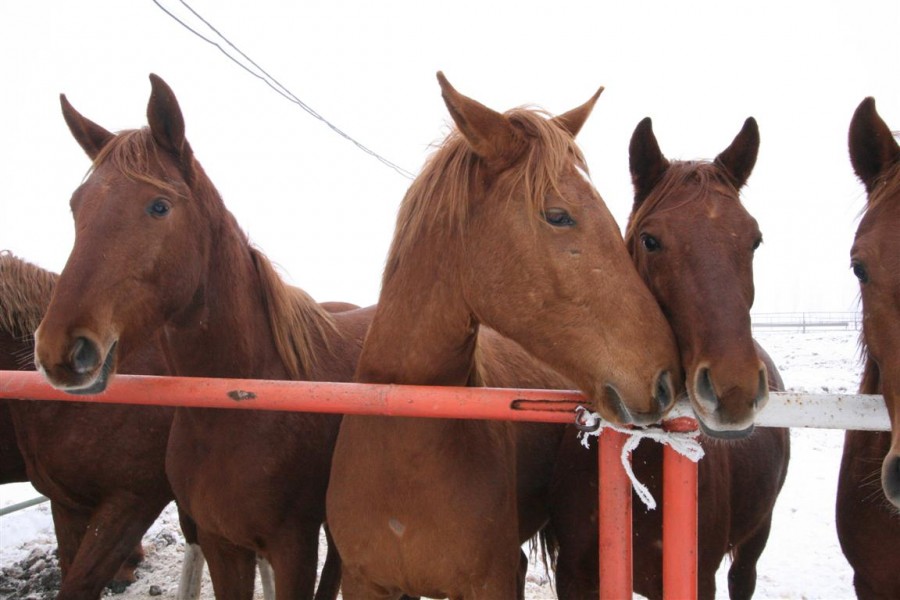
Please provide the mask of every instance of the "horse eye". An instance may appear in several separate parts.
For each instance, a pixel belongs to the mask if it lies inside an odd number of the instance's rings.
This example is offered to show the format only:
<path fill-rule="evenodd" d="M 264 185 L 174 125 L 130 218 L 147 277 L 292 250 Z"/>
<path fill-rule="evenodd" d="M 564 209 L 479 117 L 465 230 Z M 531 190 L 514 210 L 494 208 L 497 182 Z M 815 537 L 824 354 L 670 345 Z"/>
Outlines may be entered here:
<path fill-rule="evenodd" d="M 146 209 L 147 213 L 154 217 L 161 218 L 166 216 L 172 208 L 170 204 L 165 198 L 156 198 L 150 203 Z"/>
<path fill-rule="evenodd" d="M 860 282 L 864 284 L 868 282 L 869 278 L 868 274 L 865 267 L 861 263 L 857 262 L 853 262 L 851 266 L 852 270 L 854 274 Z"/>
<path fill-rule="evenodd" d="M 641 243 L 645 249 L 649 252 L 655 252 L 660 250 L 661 246 L 660 242 L 656 238 L 651 235 L 644 233 L 643 232 L 640 236 Z"/>
<path fill-rule="evenodd" d="M 754 241 L 752 248 L 753 251 L 757 250 L 762 243 L 763 240 L 762 237 L 757 237 Z"/>
<path fill-rule="evenodd" d="M 563 209 L 557 208 L 551 208 L 544 211 L 542 214 L 546 222 L 555 227 L 571 227 L 576 225 L 576 223 L 569 214 L 568 212 Z"/>

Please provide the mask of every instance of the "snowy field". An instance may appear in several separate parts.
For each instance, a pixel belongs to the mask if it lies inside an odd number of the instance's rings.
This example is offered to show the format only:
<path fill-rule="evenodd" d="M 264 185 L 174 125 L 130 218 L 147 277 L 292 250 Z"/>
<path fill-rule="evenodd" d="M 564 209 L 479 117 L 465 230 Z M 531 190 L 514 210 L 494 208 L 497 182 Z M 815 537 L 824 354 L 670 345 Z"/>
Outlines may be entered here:
<path fill-rule="evenodd" d="M 793 429 L 791 459 L 787 481 L 777 503 L 772 533 L 759 565 L 759 577 L 755 599 L 820 599 L 835 600 L 854 597 L 851 571 L 840 551 L 834 527 L 834 502 L 843 435 L 840 430 Z M 805 333 L 765 330 L 758 330 L 755 336 L 773 357 L 789 390 L 813 393 L 854 393 L 861 374 L 856 331 L 814 331 Z M 156 596 L 167 600 L 175 597 L 183 550 L 174 507 L 170 506 L 143 539 L 148 558 L 137 571 L 139 580 L 116 597 L 126 599 Z M 0 517 L 0 567 L 6 575 L 24 570 L 34 572 L 47 565 L 55 544 L 48 504 Z M 548 581 L 542 565 L 534 564 L 530 570 L 527 597 L 533 599 L 555 598 L 552 582 Z M 36 496 L 34 490 L 27 484 L 0 485 L 0 506 L 6 506 Z M 727 558 L 718 575 L 718 598 L 727 598 Z M 43 598 L 35 591 L 24 594 L 5 592 L 0 587 L 0 598 Z M 205 580 L 203 598 L 212 598 L 211 585 Z"/>

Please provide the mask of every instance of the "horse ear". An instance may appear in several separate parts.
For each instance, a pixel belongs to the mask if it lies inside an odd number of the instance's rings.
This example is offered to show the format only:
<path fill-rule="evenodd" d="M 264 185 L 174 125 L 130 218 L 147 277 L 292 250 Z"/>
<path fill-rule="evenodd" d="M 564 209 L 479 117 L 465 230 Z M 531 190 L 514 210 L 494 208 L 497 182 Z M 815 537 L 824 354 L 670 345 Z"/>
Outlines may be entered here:
<path fill-rule="evenodd" d="M 874 97 L 867 97 L 858 106 L 851 121 L 848 140 L 851 163 L 856 174 L 864 184 L 868 193 L 873 191 L 880 175 L 889 167 L 900 160 L 900 148 L 891 131 L 876 110 Z"/>
<path fill-rule="evenodd" d="M 80 114 L 69 102 L 64 94 L 60 94 L 61 109 L 65 120 L 73 136 L 92 161 L 96 158 L 104 146 L 113 138 L 114 134 Z"/>
<path fill-rule="evenodd" d="M 573 138 L 577 136 L 587 119 L 590 115 L 597 100 L 605 88 L 601 86 L 593 96 L 584 104 L 561 115 L 555 117 L 551 120 L 570 134 Z"/>
<path fill-rule="evenodd" d="M 183 116 L 173 91 L 160 77 L 150 73 L 151 93 L 147 109 L 147 117 L 151 132 L 155 140 L 159 145 L 179 158 L 183 164 L 190 164 L 189 160 L 191 152 L 190 148 L 185 139 L 185 128 Z"/>
<path fill-rule="evenodd" d="M 756 163 L 760 141 L 760 137 L 757 122 L 753 117 L 748 117 L 745 122 L 742 129 L 734 139 L 729 147 L 717 156 L 714 162 L 725 171 L 734 187 L 739 190 L 745 185 Z"/>
<path fill-rule="evenodd" d="M 456 91 L 450 84 L 442 72 L 438 72 L 437 76 L 445 103 L 454 121 L 474 152 L 491 165 L 500 168 L 511 164 L 520 156 L 524 148 L 524 141 L 507 117 Z"/>
<path fill-rule="evenodd" d="M 659 182 L 670 165 L 669 161 L 662 154 L 652 128 L 652 120 L 647 116 L 637 126 L 631 138 L 629 149 L 629 165 L 635 194 L 633 210 L 634 212 L 647 197 L 655 185 Z"/>

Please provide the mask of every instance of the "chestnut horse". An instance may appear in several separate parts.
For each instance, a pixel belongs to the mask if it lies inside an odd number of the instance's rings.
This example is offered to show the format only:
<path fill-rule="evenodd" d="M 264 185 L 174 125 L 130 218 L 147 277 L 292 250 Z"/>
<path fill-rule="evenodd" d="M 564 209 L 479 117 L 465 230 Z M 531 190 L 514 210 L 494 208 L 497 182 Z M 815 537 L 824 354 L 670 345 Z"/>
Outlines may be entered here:
<path fill-rule="evenodd" d="M 379 303 L 356 372 L 356 381 L 433 385 L 482 384 L 477 363 L 480 324 L 489 326 L 574 382 L 606 418 L 616 423 L 656 422 L 672 404 L 677 356 L 673 336 L 660 310 L 631 265 L 615 221 L 586 177 L 584 160 L 574 141 L 600 92 L 583 105 L 551 120 L 538 111 L 519 109 L 500 114 L 459 93 L 438 73 L 443 99 L 457 127 L 433 155 L 405 195 L 385 269 Z M 397 598 L 404 594 L 433 597 L 510 599 L 516 597 L 520 555 L 515 434 L 509 422 L 346 415 L 342 423 L 335 450 L 327 499 L 328 522 L 344 563 L 343 598 Z"/>
<path fill-rule="evenodd" d="M 900 557 L 896 550 L 900 541 L 900 407 L 900 306 L 897 301 L 900 285 L 900 148 L 892 132 L 877 112 L 874 99 L 869 96 L 856 109 L 849 130 L 849 150 L 853 169 L 864 185 L 868 196 L 865 211 L 858 226 L 851 252 L 851 265 L 860 285 L 863 313 L 861 341 L 866 361 L 859 392 L 865 394 L 883 394 L 892 425 L 891 432 L 847 431 L 839 477 L 836 510 L 837 532 L 842 549 L 854 571 L 854 587 L 859 598 L 900 598 Z"/>
<path fill-rule="evenodd" d="M 152 90 L 146 111 L 150 127 L 114 134 L 79 114 L 62 95 L 63 114 L 71 132 L 93 162 L 92 170 L 70 200 L 77 231 L 75 244 L 36 337 L 36 364 L 55 387 L 75 392 L 103 390 L 118 364 L 146 339 L 159 335 L 171 372 L 183 376 L 349 381 L 352 376 L 372 310 L 349 310 L 332 315 L 303 292 L 284 283 L 266 257 L 249 242 L 194 155 L 185 135 L 184 117 L 173 92 L 158 76 L 150 75 Z M 218 599 L 252 598 L 256 554 L 267 560 L 274 570 L 276 595 L 283 598 L 311 598 L 315 589 L 319 531 L 324 520 L 325 492 L 340 415 L 176 408 L 166 456 L 166 470 L 180 509 L 194 521 Z M 316 596 L 335 598 L 340 580 L 340 560 L 330 548 Z"/>
<path fill-rule="evenodd" d="M 9 436 L 2 444 L 13 443 L 3 456 L 3 465 L 20 462 L 28 468 L 17 480 L 28 480 L 50 499 L 63 578 L 59 598 L 98 598 L 109 581 L 134 582 L 134 566 L 142 559 L 141 537 L 173 497 L 164 469 L 165 448 L 172 415 L 172 409 L 61 402 L 35 401 L 9 401 L 4 407 L 9 418 Z M 40 322 L 58 277 L 5 251 L 0 253 L 0 371 L 32 367 L 33 348 L 32 333 Z M 152 346 L 123 366 L 129 372 L 161 374 L 166 371 L 161 357 Z M 5 470 L 4 477 L 14 474 Z"/>
<path fill-rule="evenodd" d="M 700 599 L 715 597 L 715 574 L 723 557 L 730 552 L 734 561 L 729 572 L 730 598 L 750 598 L 756 585 L 756 563 L 768 539 L 774 505 L 785 478 L 789 459 L 789 430 L 753 427 L 753 419 L 768 398 L 768 390 L 784 390 L 782 380 L 767 354 L 751 338 L 750 312 L 754 294 L 752 257 L 762 238 L 757 224 L 738 197 L 755 163 L 760 139 L 756 123 L 751 117 L 729 147 L 713 161 L 669 161 L 662 155 L 649 118 L 638 124 L 630 143 L 630 169 L 636 192 L 625 240 L 637 269 L 652 291 L 673 327 L 681 354 L 689 395 L 704 433 L 701 439 L 706 455 L 699 463 L 699 521 L 698 590 Z M 597 447 L 588 453 L 570 436 L 565 439 L 552 499 L 556 500 L 550 530 L 560 547 L 557 562 L 557 585 L 560 599 L 596 597 L 598 592 L 597 501 Z M 650 511 L 636 499 L 633 514 L 634 590 L 649 598 L 662 598 L 661 516 L 666 507 Z M 662 445 L 645 441 L 632 454 L 634 472 L 657 499 L 662 495 Z"/>

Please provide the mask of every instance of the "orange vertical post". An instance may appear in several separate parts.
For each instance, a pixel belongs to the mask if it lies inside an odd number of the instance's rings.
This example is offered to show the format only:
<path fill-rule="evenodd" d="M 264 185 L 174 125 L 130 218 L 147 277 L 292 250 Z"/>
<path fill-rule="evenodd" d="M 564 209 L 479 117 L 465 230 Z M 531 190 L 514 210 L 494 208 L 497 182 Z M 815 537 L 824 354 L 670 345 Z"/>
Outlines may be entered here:
<path fill-rule="evenodd" d="M 666 445 L 663 451 L 663 600 L 684 600 L 697 598 L 698 488 L 698 464 Z M 664 422 L 664 429 L 673 432 L 688 432 L 696 430 L 698 426 L 695 419 L 687 417 L 681 417 Z"/>
<path fill-rule="evenodd" d="M 629 437 L 611 429 L 603 431 L 599 438 L 598 462 L 599 550 L 599 595 L 601 599 L 614 599 L 631 598 L 633 594 L 632 567 L 632 494 L 631 483 L 621 463 L 622 448 Z"/>

